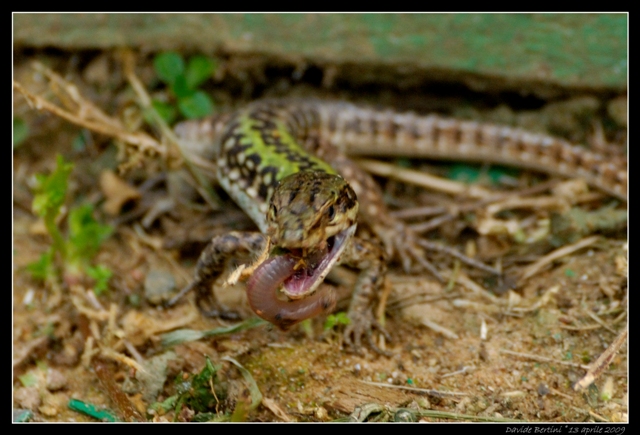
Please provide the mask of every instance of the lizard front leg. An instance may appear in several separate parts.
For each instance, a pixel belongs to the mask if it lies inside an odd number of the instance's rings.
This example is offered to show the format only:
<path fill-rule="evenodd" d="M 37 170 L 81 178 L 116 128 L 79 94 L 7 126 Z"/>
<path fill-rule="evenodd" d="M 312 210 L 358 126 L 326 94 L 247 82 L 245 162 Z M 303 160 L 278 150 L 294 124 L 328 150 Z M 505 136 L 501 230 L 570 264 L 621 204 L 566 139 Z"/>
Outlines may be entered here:
<path fill-rule="evenodd" d="M 377 329 L 390 341 L 390 336 L 374 315 L 373 306 L 376 299 L 384 287 L 387 261 L 385 251 L 375 242 L 354 237 L 341 256 L 340 263 L 361 270 L 354 288 L 348 311 L 350 322 L 344 332 L 344 340 L 348 347 L 355 351 L 360 353 L 362 336 L 365 335 L 371 348 L 379 353 L 389 356 L 390 352 L 380 349 L 375 343 L 372 336 L 373 328 Z"/>
<path fill-rule="evenodd" d="M 214 237 L 202 252 L 197 263 L 193 281 L 178 294 L 168 302 L 169 306 L 173 305 L 184 295 L 194 289 L 196 293 L 196 303 L 203 315 L 210 317 L 218 317 L 230 320 L 239 319 L 238 313 L 222 309 L 212 290 L 212 286 L 225 269 L 225 265 L 228 259 L 243 256 L 247 257 L 253 254 L 261 252 L 266 247 L 267 239 L 263 234 L 255 232 L 232 232 L 224 235 Z"/>

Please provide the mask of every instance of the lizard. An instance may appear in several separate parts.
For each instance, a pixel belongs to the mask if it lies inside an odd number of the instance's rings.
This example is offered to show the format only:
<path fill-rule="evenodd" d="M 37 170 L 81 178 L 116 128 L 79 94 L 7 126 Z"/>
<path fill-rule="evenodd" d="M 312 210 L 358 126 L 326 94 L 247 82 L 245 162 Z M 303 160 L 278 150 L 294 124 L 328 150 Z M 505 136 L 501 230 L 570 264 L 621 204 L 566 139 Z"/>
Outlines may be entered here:
<path fill-rule="evenodd" d="M 256 268 L 247 285 L 248 302 L 256 314 L 284 330 L 300 321 L 332 310 L 336 302 L 334 293 L 326 287 L 317 289 L 334 265 L 344 264 L 360 270 L 348 310 L 350 321 L 344 332 L 344 342 L 351 350 L 360 351 L 363 336 L 375 351 L 388 355 L 373 342 L 372 331 L 376 328 L 389 339 L 389 334 L 373 316 L 373 303 L 383 284 L 388 258 L 398 254 L 405 266 L 415 260 L 428 267 L 422 257 L 417 236 L 402 222 L 392 217 L 383 201 L 381 191 L 371 176 L 345 156 L 350 146 L 361 146 L 375 154 L 380 147 L 392 147 L 412 156 L 500 163 L 566 177 L 582 177 L 591 185 L 625 201 L 627 193 L 626 157 L 614 159 L 551 136 L 530 133 L 523 130 L 449 118 L 365 107 L 349 103 L 314 100 L 259 100 L 226 115 L 175 130 L 185 140 L 199 140 L 209 158 L 215 161 L 218 182 L 255 223 L 261 232 L 234 232 L 214 238 L 199 256 L 193 281 L 170 301 L 170 306 L 189 291 L 195 290 L 197 305 L 205 315 L 234 319 L 238 315 L 222 309 L 210 288 L 224 270 L 225 261 L 232 256 L 268 251 L 270 257 Z M 367 224 L 378 240 L 359 238 L 354 232 L 359 221 Z M 461 256 L 463 260 L 492 273 L 499 273 L 494 269 Z"/>

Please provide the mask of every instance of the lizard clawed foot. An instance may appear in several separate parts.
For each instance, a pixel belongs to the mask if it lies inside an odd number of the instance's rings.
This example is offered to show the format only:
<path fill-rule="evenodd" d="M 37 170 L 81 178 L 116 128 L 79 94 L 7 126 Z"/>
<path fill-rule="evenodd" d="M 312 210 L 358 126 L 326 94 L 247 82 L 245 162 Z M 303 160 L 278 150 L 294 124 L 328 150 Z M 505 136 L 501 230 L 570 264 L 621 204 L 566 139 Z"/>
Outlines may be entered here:
<path fill-rule="evenodd" d="M 227 320 L 236 320 L 240 319 L 239 314 L 233 311 L 223 310 L 213 294 L 211 288 L 204 283 L 196 279 L 195 279 L 181 290 L 178 294 L 168 301 L 165 305 L 167 307 L 173 307 L 181 298 L 192 290 L 196 290 L 196 304 L 202 315 L 206 317 L 215 317 Z"/>
<path fill-rule="evenodd" d="M 179 292 L 167 305 L 172 306 L 189 291 L 196 291 L 196 305 L 205 317 L 216 317 L 228 320 L 237 320 L 241 318 L 238 313 L 222 309 L 213 292 L 212 288 L 218 278 L 224 271 L 226 260 L 233 255 L 246 255 L 253 252 L 261 252 L 265 246 L 266 240 L 264 234 L 252 232 L 233 232 L 214 237 L 201 253 L 197 263 L 193 281 Z"/>
<path fill-rule="evenodd" d="M 392 352 L 384 350 L 377 346 L 373 338 L 373 328 L 377 329 L 389 341 L 391 341 L 391 337 L 387 330 L 375 318 L 370 310 L 365 313 L 351 313 L 349 316 L 352 322 L 344 329 L 343 338 L 345 344 L 350 351 L 362 355 L 362 335 L 366 336 L 368 344 L 376 353 L 388 356 L 393 356 Z"/>
<path fill-rule="evenodd" d="M 208 286 L 204 286 L 196 281 L 194 285 L 196 292 L 196 304 L 202 315 L 206 317 L 211 317 L 220 318 L 226 320 L 237 320 L 241 319 L 240 315 L 236 312 L 222 309 L 220 305 L 213 294 L 212 289 Z"/>
<path fill-rule="evenodd" d="M 397 254 L 402 264 L 404 271 L 408 274 L 413 264 L 417 263 L 425 270 L 429 272 L 440 281 L 444 283 L 444 279 L 440 274 L 437 269 L 425 256 L 425 251 L 440 252 L 455 258 L 468 265 L 494 275 L 500 275 L 501 273 L 498 269 L 491 267 L 480 261 L 467 256 L 455 249 L 438 244 L 421 237 L 403 223 L 397 221 L 395 230 L 388 235 L 379 230 L 378 234 L 382 237 L 387 250 Z"/>

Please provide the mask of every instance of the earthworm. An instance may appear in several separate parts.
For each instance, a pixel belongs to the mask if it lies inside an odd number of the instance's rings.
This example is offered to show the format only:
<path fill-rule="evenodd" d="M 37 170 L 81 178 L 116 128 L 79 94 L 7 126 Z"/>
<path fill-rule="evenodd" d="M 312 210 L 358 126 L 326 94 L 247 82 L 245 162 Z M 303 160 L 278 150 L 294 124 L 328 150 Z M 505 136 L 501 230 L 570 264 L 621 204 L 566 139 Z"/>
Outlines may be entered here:
<path fill-rule="evenodd" d="M 321 288 L 309 297 L 298 300 L 288 301 L 278 300 L 276 292 L 285 280 L 293 275 L 295 267 L 299 260 L 287 255 L 281 255 L 267 260 L 256 269 L 247 284 L 247 295 L 250 306 L 257 315 L 284 330 L 301 321 L 316 316 L 333 308 L 336 303 L 336 294 L 330 287 Z"/>

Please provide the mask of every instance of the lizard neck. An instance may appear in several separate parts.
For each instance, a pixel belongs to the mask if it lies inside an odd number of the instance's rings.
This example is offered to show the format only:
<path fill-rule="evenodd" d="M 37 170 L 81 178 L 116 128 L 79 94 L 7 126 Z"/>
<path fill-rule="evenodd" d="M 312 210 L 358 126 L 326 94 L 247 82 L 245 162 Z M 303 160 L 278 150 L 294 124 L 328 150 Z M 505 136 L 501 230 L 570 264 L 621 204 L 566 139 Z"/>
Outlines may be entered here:
<path fill-rule="evenodd" d="M 265 101 L 252 104 L 246 108 L 238 111 L 228 121 L 227 126 L 219 136 L 217 164 L 217 173 L 219 182 L 244 211 L 249 215 L 263 232 L 267 231 L 266 215 L 269 201 L 275 189 L 281 180 L 290 175 L 304 171 L 310 171 L 331 174 L 336 174 L 333 168 L 323 160 L 309 153 L 305 148 L 303 142 L 310 139 L 308 133 L 309 124 L 303 119 L 299 119 L 288 109 L 286 103 Z"/>

